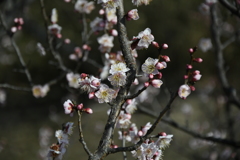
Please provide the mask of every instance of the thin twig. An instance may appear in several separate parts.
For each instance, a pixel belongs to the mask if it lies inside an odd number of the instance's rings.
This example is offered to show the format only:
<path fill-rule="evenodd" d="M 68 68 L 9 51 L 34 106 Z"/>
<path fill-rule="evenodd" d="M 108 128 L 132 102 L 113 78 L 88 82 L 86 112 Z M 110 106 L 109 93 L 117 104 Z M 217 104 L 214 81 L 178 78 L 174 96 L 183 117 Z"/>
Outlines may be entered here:
<path fill-rule="evenodd" d="M 144 87 L 139 90 L 137 90 L 139 91 L 134 94 L 128 96 L 127 95 L 125 99 L 133 99 L 140 95 L 141 93 L 147 89 L 148 88 L 144 86 Z"/>
<path fill-rule="evenodd" d="M 184 127 L 180 125 L 176 122 L 172 120 L 164 118 L 160 121 L 163 122 L 173 127 L 190 135 L 196 138 L 209 141 L 216 143 L 223 144 L 223 145 L 227 145 L 238 148 L 240 147 L 240 142 L 236 142 L 228 139 L 215 138 L 215 137 L 204 136 L 196 132 L 190 130 L 185 127 Z M 142 108 L 144 107 L 139 107 L 139 111 L 140 111 L 152 117 L 156 118 L 157 116 L 155 112 L 151 111 L 148 109 Z"/>
<path fill-rule="evenodd" d="M 31 88 L 23 87 L 15 86 L 8 84 L 0 84 L 0 88 L 6 88 L 20 91 L 31 91 Z"/>
<path fill-rule="evenodd" d="M 220 4 L 221 4 L 226 8 L 233 14 L 240 18 L 240 13 L 238 9 L 227 1 L 228 0 L 219 0 Z"/>
<path fill-rule="evenodd" d="M 83 136 L 83 132 L 81 122 L 81 113 L 82 115 L 81 111 L 78 110 L 78 123 L 79 135 L 80 139 L 79 140 L 81 144 L 82 144 L 85 151 L 88 155 L 88 156 L 92 156 L 92 154 L 88 148 Z"/>

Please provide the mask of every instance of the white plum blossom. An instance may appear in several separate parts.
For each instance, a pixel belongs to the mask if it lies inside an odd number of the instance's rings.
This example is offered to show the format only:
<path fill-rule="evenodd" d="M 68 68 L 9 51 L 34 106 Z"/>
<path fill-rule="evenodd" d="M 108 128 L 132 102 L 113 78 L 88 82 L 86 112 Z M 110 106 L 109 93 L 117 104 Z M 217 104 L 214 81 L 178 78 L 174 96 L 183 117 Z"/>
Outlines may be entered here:
<path fill-rule="evenodd" d="M 129 114 L 124 113 L 124 111 L 121 111 L 118 117 L 118 119 L 116 125 L 117 128 L 128 128 L 128 127 L 131 123 L 130 118 L 131 120 L 131 115 Z"/>
<path fill-rule="evenodd" d="M 116 13 L 116 9 L 108 9 L 107 7 L 106 12 L 106 17 L 109 22 L 112 21 L 113 21 L 117 18 Z"/>
<path fill-rule="evenodd" d="M 79 86 L 80 84 L 80 89 L 85 92 L 89 93 L 93 92 L 99 88 L 101 83 L 101 80 L 93 76 L 87 76 L 83 78 L 79 78 L 78 80 Z"/>
<path fill-rule="evenodd" d="M 76 73 L 77 74 L 75 74 L 71 72 L 72 73 L 68 73 L 66 76 L 66 77 L 68 81 L 68 85 L 71 87 L 75 88 L 79 88 L 79 85 L 78 80 L 80 77 L 80 75 Z"/>
<path fill-rule="evenodd" d="M 42 98 L 46 96 L 49 90 L 49 86 L 47 85 L 41 86 L 43 85 L 36 85 L 32 87 L 32 90 L 34 97 L 38 98 Z"/>
<path fill-rule="evenodd" d="M 127 19 L 129 20 L 133 19 L 131 20 L 138 20 L 139 19 L 138 10 L 137 9 L 134 9 L 130 10 L 127 14 Z"/>
<path fill-rule="evenodd" d="M 98 17 L 96 17 L 91 23 L 90 21 L 90 26 L 93 32 L 100 31 L 104 30 L 105 26 L 105 23 L 103 19 Z"/>
<path fill-rule="evenodd" d="M 199 49 L 200 49 L 204 52 L 206 52 L 211 49 L 212 49 L 212 43 L 210 38 L 201 38 L 198 45 L 199 45 Z"/>
<path fill-rule="evenodd" d="M 109 76 L 108 79 L 111 83 L 113 86 L 117 87 L 124 86 L 126 83 L 126 77 L 127 77 L 125 73 L 123 72 L 118 72 L 114 73 L 114 74 Z"/>
<path fill-rule="evenodd" d="M 58 130 L 55 132 L 55 136 L 58 140 L 58 143 L 62 144 L 60 143 L 68 144 L 69 142 L 68 137 L 67 133 L 66 135 L 62 130 Z"/>
<path fill-rule="evenodd" d="M 131 102 L 125 107 L 125 111 L 130 114 L 132 114 L 136 111 L 134 110 L 137 110 L 137 103 L 135 99 L 131 100 Z"/>
<path fill-rule="evenodd" d="M 68 100 L 64 102 L 63 107 L 64 105 L 65 114 L 70 114 L 74 111 L 73 110 L 74 105 L 72 101 L 68 99 Z"/>
<path fill-rule="evenodd" d="M 159 149 L 158 148 L 155 144 L 154 142 L 148 143 L 149 140 L 147 140 L 146 143 L 142 143 L 140 147 L 135 151 L 132 151 L 133 157 L 138 158 L 140 160 L 152 160 L 154 155 L 157 153 L 160 154 L 162 154 L 162 151 Z"/>
<path fill-rule="evenodd" d="M 158 71 L 156 67 L 157 62 L 158 64 L 158 59 L 154 59 L 150 57 L 148 57 L 145 61 L 145 63 L 141 66 L 143 67 L 141 67 L 143 72 L 147 74 L 154 74 L 154 75 L 158 73 Z"/>
<path fill-rule="evenodd" d="M 83 0 L 78 0 L 75 4 L 75 10 L 79 12 L 80 13 L 87 13 L 87 14 L 91 13 L 91 11 L 95 8 L 94 3 L 95 2 L 90 1 L 92 2 L 90 2 Z"/>
<path fill-rule="evenodd" d="M 95 93 L 95 95 L 98 99 L 99 104 L 100 103 L 104 103 L 104 102 L 108 103 L 112 101 L 113 98 L 114 100 L 115 96 L 115 92 L 114 90 L 109 88 L 108 86 L 103 84 L 104 85 L 101 85 L 99 90 Z"/>
<path fill-rule="evenodd" d="M 161 149 L 164 149 L 169 146 L 172 139 L 173 135 L 166 135 L 162 136 L 159 136 L 158 140 L 154 143 Z"/>
<path fill-rule="evenodd" d="M 181 85 L 178 91 L 178 94 L 180 98 L 186 99 L 186 97 L 190 95 L 191 91 L 191 88 L 186 84 L 182 85 Z"/>
<path fill-rule="evenodd" d="M 53 24 L 49 26 L 48 27 L 49 34 L 50 33 L 54 35 L 60 34 L 60 33 L 62 29 L 62 27 L 57 24 Z"/>
<path fill-rule="evenodd" d="M 114 46 L 113 41 L 114 37 L 112 36 L 107 35 L 109 34 L 104 34 L 103 36 L 98 38 L 97 40 L 99 44 L 105 46 L 103 47 L 108 47 L 112 48 Z"/>
<path fill-rule="evenodd" d="M 122 62 L 118 62 L 120 63 L 116 63 L 112 65 L 111 66 L 109 73 L 112 74 L 114 74 L 118 72 L 124 72 L 124 73 L 130 70 L 131 69 L 127 68 L 126 64 Z"/>
<path fill-rule="evenodd" d="M 137 37 L 133 37 L 133 44 L 137 42 L 136 49 L 139 49 L 137 50 L 141 49 L 148 48 L 148 47 L 151 43 L 152 42 L 154 41 L 154 37 L 151 33 L 151 29 L 147 28 L 145 30 L 140 32 Z"/>
<path fill-rule="evenodd" d="M 151 128 L 152 125 L 149 121 L 144 127 L 143 126 L 141 130 L 144 137 L 145 134 L 146 136 L 147 131 Z"/>

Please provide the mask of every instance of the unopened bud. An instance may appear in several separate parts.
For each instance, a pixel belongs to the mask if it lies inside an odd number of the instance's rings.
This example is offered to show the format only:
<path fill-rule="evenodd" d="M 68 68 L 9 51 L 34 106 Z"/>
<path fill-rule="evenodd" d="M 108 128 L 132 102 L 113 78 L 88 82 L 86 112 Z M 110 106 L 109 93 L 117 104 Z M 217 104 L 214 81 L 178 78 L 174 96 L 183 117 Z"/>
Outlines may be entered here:
<path fill-rule="evenodd" d="M 113 29 L 109 31 L 112 36 L 118 36 L 118 31 L 115 29 Z"/>
<path fill-rule="evenodd" d="M 195 91 L 196 90 L 194 86 L 189 86 L 191 90 L 191 91 Z"/>
<path fill-rule="evenodd" d="M 184 79 L 188 79 L 190 77 L 188 75 L 184 75 Z"/>
<path fill-rule="evenodd" d="M 165 132 L 161 132 L 157 134 L 160 136 L 167 136 L 167 134 Z"/>
<path fill-rule="evenodd" d="M 204 60 L 201 58 L 194 58 L 193 61 L 199 63 L 200 63 Z"/>
<path fill-rule="evenodd" d="M 95 97 L 95 93 L 93 92 L 92 92 L 88 94 L 89 99 L 93 99 Z"/>
<path fill-rule="evenodd" d="M 83 111 L 87 113 L 88 114 L 92 114 L 93 112 L 94 111 L 90 108 L 86 108 L 81 111 Z"/>
<path fill-rule="evenodd" d="M 127 99 L 126 102 L 127 104 L 131 104 L 132 100 L 131 99 Z"/>
<path fill-rule="evenodd" d="M 148 87 L 150 85 L 149 82 L 145 82 L 144 85 L 146 87 Z"/>
<path fill-rule="evenodd" d="M 66 44 L 68 44 L 72 41 L 71 40 L 67 38 L 67 39 L 64 40 L 65 45 Z"/>
<path fill-rule="evenodd" d="M 162 55 L 161 58 L 166 62 L 170 62 L 170 58 L 168 56 L 164 55 Z"/>
<path fill-rule="evenodd" d="M 168 49 L 168 44 L 164 43 L 163 45 L 162 43 L 162 48 L 164 49 Z"/>
<path fill-rule="evenodd" d="M 83 108 L 83 104 L 82 103 L 78 105 L 77 108 L 79 110 L 81 110 Z"/>
<path fill-rule="evenodd" d="M 160 71 L 159 73 L 155 75 L 157 79 L 161 79 L 162 77 L 162 73 Z"/>
<path fill-rule="evenodd" d="M 153 74 L 149 74 L 148 78 L 149 76 L 149 79 L 153 79 L 154 77 L 154 75 Z"/>
<path fill-rule="evenodd" d="M 186 66 L 187 69 L 192 69 L 193 68 L 192 65 L 188 64 Z"/>
<path fill-rule="evenodd" d="M 100 15 L 104 15 L 105 13 L 106 12 L 102 9 L 100 9 L 99 12 Z"/>
<path fill-rule="evenodd" d="M 194 53 L 194 52 L 193 48 L 190 48 L 189 51 L 189 53 Z"/>
<path fill-rule="evenodd" d="M 155 48 L 159 48 L 159 44 L 157 42 L 153 41 L 152 44 Z"/>

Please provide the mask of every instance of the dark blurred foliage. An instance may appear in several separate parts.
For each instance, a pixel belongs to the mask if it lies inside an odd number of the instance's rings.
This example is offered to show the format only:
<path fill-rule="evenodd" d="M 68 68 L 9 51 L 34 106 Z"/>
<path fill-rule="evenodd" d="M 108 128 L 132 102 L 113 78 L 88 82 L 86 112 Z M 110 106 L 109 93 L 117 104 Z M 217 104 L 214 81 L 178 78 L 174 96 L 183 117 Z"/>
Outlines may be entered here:
<path fill-rule="evenodd" d="M 64 115 L 62 104 L 68 98 L 72 98 L 85 105 L 91 107 L 96 114 L 84 116 L 83 121 L 84 123 L 83 128 L 87 133 L 85 138 L 90 145 L 91 150 L 96 148 L 107 117 L 106 112 L 108 108 L 106 105 L 98 105 L 94 100 L 89 101 L 86 95 L 78 94 L 81 93 L 68 87 L 66 79 L 64 78 L 52 87 L 46 97 L 37 99 L 33 97 L 32 92 L 19 91 L 8 89 L 3 89 L 6 93 L 7 97 L 6 102 L 0 106 L 0 159 L 4 160 L 13 159 L 41 159 L 38 156 L 39 144 L 38 135 L 39 128 L 44 126 L 53 131 L 61 128 L 61 123 L 68 121 L 77 121 L 76 117 L 71 118 L 67 115 Z M 189 61 L 189 56 L 188 49 L 198 45 L 199 40 L 203 37 L 211 37 L 210 28 L 210 21 L 209 17 L 200 13 L 198 7 L 204 1 L 200 0 L 189 1 L 187 0 L 153 0 L 149 6 L 142 6 L 138 7 L 140 18 L 138 21 L 133 21 L 127 22 L 129 40 L 148 27 L 151 29 L 157 43 L 167 43 L 170 47 L 162 53 L 169 56 L 171 61 L 163 72 L 163 77 L 164 84 L 161 90 L 161 94 L 154 98 L 160 103 L 162 109 L 167 100 L 167 90 L 176 91 L 180 85 L 184 83 L 183 76 L 185 73 L 185 66 Z M 212 131 L 211 127 L 215 129 L 222 127 L 224 132 L 227 126 L 221 126 L 221 122 L 225 122 L 224 111 L 221 101 L 223 99 L 221 87 L 219 84 L 216 68 L 215 56 L 211 50 L 205 53 L 198 49 L 195 56 L 203 58 L 203 63 L 195 65 L 195 68 L 201 71 L 202 77 L 201 81 L 196 84 L 196 90 L 187 100 L 183 101 L 179 99 L 174 102 L 170 116 L 181 124 L 189 126 L 192 130 L 202 128 L 202 133 L 205 134 Z M 36 45 L 39 41 L 43 46 L 47 47 L 47 36 L 39 0 L 0 0 L 0 9 L 9 28 L 14 24 L 13 19 L 16 17 L 23 17 L 24 21 L 23 29 L 15 34 L 15 40 L 21 51 L 28 68 L 32 76 L 34 84 L 43 84 L 59 76 L 60 71 L 56 66 L 52 65 L 53 57 L 47 50 L 46 56 L 42 56 L 37 52 Z M 214 160 L 221 159 L 229 153 L 234 153 L 235 150 L 225 146 L 199 141 L 184 133 L 161 123 L 159 130 L 174 134 L 174 139 L 171 146 L 165 152 L 164 159 L 175 159 L 182 160 L 193 159 L 197 160 L 208 159 Z M 45 1 L 46 11 L 50 17 L 52 8 L 56 8 L 58 12 L 59 20 L 58 24 L 63 27 L 62 33 L 63 37 L 71 39 L 71 43 L 67 45 L 62 46 L 59 50 L 65 65 L 72 69 L 76 66 L 76 62 L 69 60 L 68 55 L 74 52 L 74 47 L 82 45 L 81 38 L 82 25 L 81 20 L 81 15 L 74 11 L 74 5 L 71 3 L 66 3 L 62 0 Z M 4 30 L 0 27 L 0 57 L 1 61 L 0 66 L 0 82 L 22 87 L 30 87 L 24 74 L 19 71 L 22 67 L 14 51 Z M 239 41 L 236 41 L 227 48 L 224 54 L 229 82 L 238 92 L 240 87 L 239 80 L 240 57 L 239 52 Z M 77 127 L 76 127 L 69 146 L 65 159 L 87 159 L 82 157 L 86 156 L 78 140 Z M 90 39 L 90 44 L 92 49 L 89 56 L 101 64 L 101 54 L 98 50 L 98 45 L 96 39 L 99 35 L 92 35 Z M 143 63 L 147 57 L 157 57 L 157 52 L 152 46 L 148 49 L 139 51 L 139 64 Z M 222 19 L 233 25 L 234 29 L 240 28 L 235 24 L 239 23 L 239 19 L 222 10 Z M 83 72 L 95 75 L 99 75 L 99 69 L 87 63 L 82 65 L 78 72 Z M 137 113 L 133 116 L 136 121 L 142 120 L 139 125 L 143 125 L 149 121 L 149 117 Z M 98 13 L 100 6 L 96 5 L 96 9 L 87 17 L 88 22 L 92 21 Z M 125 3 L 125 11 L 135 8 L 130 0 Z M 122 154 L 110 155 L 108 159 L 122 159 Z M 184 107 L 188 109 L 189 105 L 192 114 L 184 115 Z M 239 109 L 231 115 L 239 120 Z M 116 37 L 114 51 L 120 50 Z M 152 103 L 151 109 L 156 109 L 158 112 L 160 107 L 156 106 Z M 53 134 L 51 137 L 51 143 L 56 141 Z M 229 39 L 230 35 L 226 35 L 225 39 Z M 233 128 L 237 129 L 236 123 Z M 213 119 L 217 117 L 222 117 L 219 119 Z"/>

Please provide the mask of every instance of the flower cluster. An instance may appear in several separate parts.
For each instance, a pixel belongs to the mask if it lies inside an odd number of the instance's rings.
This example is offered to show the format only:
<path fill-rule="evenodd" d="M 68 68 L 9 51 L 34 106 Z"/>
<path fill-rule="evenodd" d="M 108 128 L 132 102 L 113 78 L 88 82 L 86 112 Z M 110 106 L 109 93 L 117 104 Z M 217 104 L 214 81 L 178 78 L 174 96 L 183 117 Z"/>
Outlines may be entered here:
<path fill-rule="evenodd" d="M 160 79 L 162 78 L 162 73 L 160 72 L 159 71 L 167 67 L 167 62 L 171 61 L 170 60 L 170 58 L 168 56 L 164 55 L 160 55 L 160 58 L 158 59 L 154 59 L 150 57 L 147 58 L 141 68 L 142 68 L 142 71 L 147 75 L 149 79 L 145 84 L 144 83 L 145 87 L 148 87 L 150 85 L 151 85 L 156 88 L 160 88 L 163 83 Z M 161 60 L 162 58 L 162 62 Z"/>
<path fill-rule="evenodd" d="M 77 105 L 72 102 L 72 101 L 68 99 L 68 100 L 64 102 L 63 106 L 64 108 L 65 114 L 70 114 L 72 116 L 75 109 L 76 111 L 79 110 L 82 112 L 86 112 L 88 114 L 92 114 L 93 112 L 91 108 L 84 108 L 83 104 L 82 103 Z"/>
<path fill-rule="evenodd" d="M 178 94 L 180 98 L 184 99 L 191 94 L 191 91 L 195 91 L 195 89 L 194 84 L 201 79 L 202 75 L 201 75 L 199 70 L 193 70 L 192 62 L 193 63 L 201 63 L 203 60 L 200 58 L 194 58 L 193 55 L 196 51 L 197 48 L 195 46 L 194 48 L 190 48 L 189 50 L 190 56 L 191 54 L 191 59 L 190 64 L 187 64 L 186 67 L 186 75 L 184 75 L 185 83 L 179 87 Z"/>
<path fill-rule="evenodd" d="M 78 82 L 80 86 L 79 86 L 82 91 L 85 92 L 90 93 L 95 91 L 99 89 L 101 84 L 101 80 L 91 75 L 90 75 L 83 73 L 80 75 L 80 79 L 79 77 Z"/>
<path fill-rule="evenodd" d="M 14 33 L 17 31 L 22 29 L 22 25 L 24 24 L 23 18 L 15 18 L 14 21 L 14 25 L 15 26 L 11 27 L 11 31 Z"/>
<path fill-rule="evenodd" d="M 113 86 L 118 87 L 122 86 L 126 84 L 126 72 L 130 70 L 131 69 L 127 68 L 126 64 L 122 62 L 121 62 L 111 65 L 111 67 L 110 71 L 109 71 L 111 75 L 108 78 L 108 79 L 111 83 Z"/>
<path fill-rule="evenodd" d="M 51 145 L 48 155 L 48 157 L 50 157 L 54 159 L 61 160 L 66 151 L 66 148 L 69 143 L 69 137 L 72 133 L 73 127 L 73 123 L 71 122 L 67 122 L 67 123 L 63 125 L 63 129 L 61 130 L 57 130 L 55 133 L 55 137 L 57 138 L 58 142 Z"/>
<path fill-rule="evenodd" d="M 170 145 L 170 143 L 172 139 L 173 135 L 168 135 L 164 132 L 161 132 L 159 135 L 158 139 L 154 142 L 154 141 L 148 139 L 137 148 L 136 150 L 132 151 L 133 157 L 138 158 L 140 160 L 160 160 L 163 154 L 163 150 Z"/>

